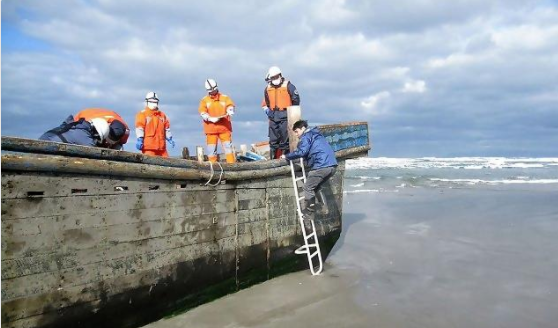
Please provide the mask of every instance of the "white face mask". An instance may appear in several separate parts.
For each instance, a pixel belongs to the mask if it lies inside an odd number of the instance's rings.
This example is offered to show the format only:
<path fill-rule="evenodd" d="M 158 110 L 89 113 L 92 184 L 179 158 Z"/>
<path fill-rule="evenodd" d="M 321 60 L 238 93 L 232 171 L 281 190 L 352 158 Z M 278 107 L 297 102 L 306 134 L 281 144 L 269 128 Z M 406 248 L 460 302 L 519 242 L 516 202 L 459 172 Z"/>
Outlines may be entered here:
<path fill-rule="evenodd" d="M 150 102 L 148 102 L 147 105 L 148 108 L 152 110 L 156 110 L 158 107 L 158 103 Z"/>
<path fill-rule="evenodd" d="M 281 83 L 281 78 L 276 78 L 278 79 L 271 80 L 271 83 L 276 86 L 280 85 Z"/>

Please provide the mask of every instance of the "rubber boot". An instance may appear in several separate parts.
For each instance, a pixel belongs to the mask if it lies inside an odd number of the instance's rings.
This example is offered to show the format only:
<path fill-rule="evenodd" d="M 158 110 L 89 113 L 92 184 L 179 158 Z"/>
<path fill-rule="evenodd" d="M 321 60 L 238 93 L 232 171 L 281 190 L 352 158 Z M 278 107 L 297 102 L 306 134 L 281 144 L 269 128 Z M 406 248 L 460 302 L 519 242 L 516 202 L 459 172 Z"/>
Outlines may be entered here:
<path fill-rule="evenodd" d="M 217 162 L 217 156 L 208 156 L 208 160 L 213 163 Z"/>
<path fill-rule="evenodd" d="M 228 153 L 230 154 L 226 154 L 226 162 L 229 163 L 235 163 L 235 157 L 233 153 Z"/>
<path fill-rule="evenodd" d="M 313 219 L 313 214 L 315 213 L 315 209 L 316 205 L 315 202 L 315 198 L 312 198 L 308 200 L 305 200 L 305 207 L 302 212 L 303 214 L 303 218 L 308 219 Z"/>
<path fill-rule="evenodd" d="M 270 154 L 269 152 L 270 160 L 271 160 L 275 159 L 275 155 L 276 149 L 274 148 L 270 148 Z"/>

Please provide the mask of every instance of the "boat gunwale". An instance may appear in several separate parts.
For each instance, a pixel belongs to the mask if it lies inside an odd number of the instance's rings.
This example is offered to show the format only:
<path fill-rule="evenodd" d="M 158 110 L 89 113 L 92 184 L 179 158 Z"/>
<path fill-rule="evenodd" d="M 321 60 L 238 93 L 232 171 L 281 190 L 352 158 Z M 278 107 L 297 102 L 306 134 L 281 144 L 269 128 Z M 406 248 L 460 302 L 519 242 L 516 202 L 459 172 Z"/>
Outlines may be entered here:
<path fill-rule="evenodd" d="M 280 159 L 233 163 L 220 163 L 216 165 L 209 162 L 199 162 L 193 159 L 171 158 L 152 156 L 127 151 L 68 144 L 57 142 L 14 137 L 2 137 L 1 144 L 2 152 L 2 169 L 12 170 L 17 168 L 13 163 L 17 158 L 11 157 L 10 153 L 26 153 L 35 155 L 61 156 L 74 159 L 89 159 L 134 164 L 143 164 L 173 168 L 188 169 L 196 171 L 200 178 L 207 178 L 211 172 L 221 170 L 220 165 L 225 172 L 236 172 L 240 174 L 253 172 L 257 173 L 263 170 L 274 171 L 288 166 L 288 162 Z M 350 147 L 335 152 L 338 159 L 349 157 L 367 156 L 367 152 L 371 149 L 369 141 L 365 146 Z M 338 124 L 320 125 L 320 130 L 326 131 L 348 126 L 367 125 L 367 122 L 350 122 Z M 48 157 L 58 160 L 59 164 L 63 164 L 59 157 Z M 33 156 L 27 156 L 25 161 L 32 161 Z M 22 168 L 27 172 L 31 169 Z"/>

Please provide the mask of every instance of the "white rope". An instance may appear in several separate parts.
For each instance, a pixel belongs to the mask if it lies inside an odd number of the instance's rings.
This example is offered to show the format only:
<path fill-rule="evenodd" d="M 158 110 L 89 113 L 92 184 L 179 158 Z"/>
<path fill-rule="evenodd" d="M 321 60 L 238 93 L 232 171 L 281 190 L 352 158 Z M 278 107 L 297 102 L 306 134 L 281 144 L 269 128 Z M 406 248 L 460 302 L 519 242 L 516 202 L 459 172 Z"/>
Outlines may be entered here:
<path fill-rule="evenodd" d="M 219 165 L 221 171 L 219 176 L 219 180 L 214 184 L 212 184 L 210 183 L 213 178 L 214 175 L 213 162 L 209 161 L 210 165 L 211 175 L 209 179 L 205 184 L 207 186 L 216 186 L 220 184 L 224 171 L 223 167 L 222 166 L 219 162 L 215 162 Z"/>

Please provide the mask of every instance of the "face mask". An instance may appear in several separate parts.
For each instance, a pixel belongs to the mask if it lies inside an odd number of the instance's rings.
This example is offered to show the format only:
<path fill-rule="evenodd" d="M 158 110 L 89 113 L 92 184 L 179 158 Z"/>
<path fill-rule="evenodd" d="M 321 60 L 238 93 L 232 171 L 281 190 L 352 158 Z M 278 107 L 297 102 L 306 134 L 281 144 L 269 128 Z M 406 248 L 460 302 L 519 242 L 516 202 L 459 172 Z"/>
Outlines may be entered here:
<path fill-rule="evenodd" d="M 281 80 L 283 79 L 279 78 L 276 78 L 278 79 L 271 80 L 271 83 L 276 86 L 280 85 L 281 84 Z"/>
<path fill-rule="evenodd" d="M 147 105 L 148 108 L 152 110 L 156 110 L 158 107 L 158 103 L 148 102 Z"/>

